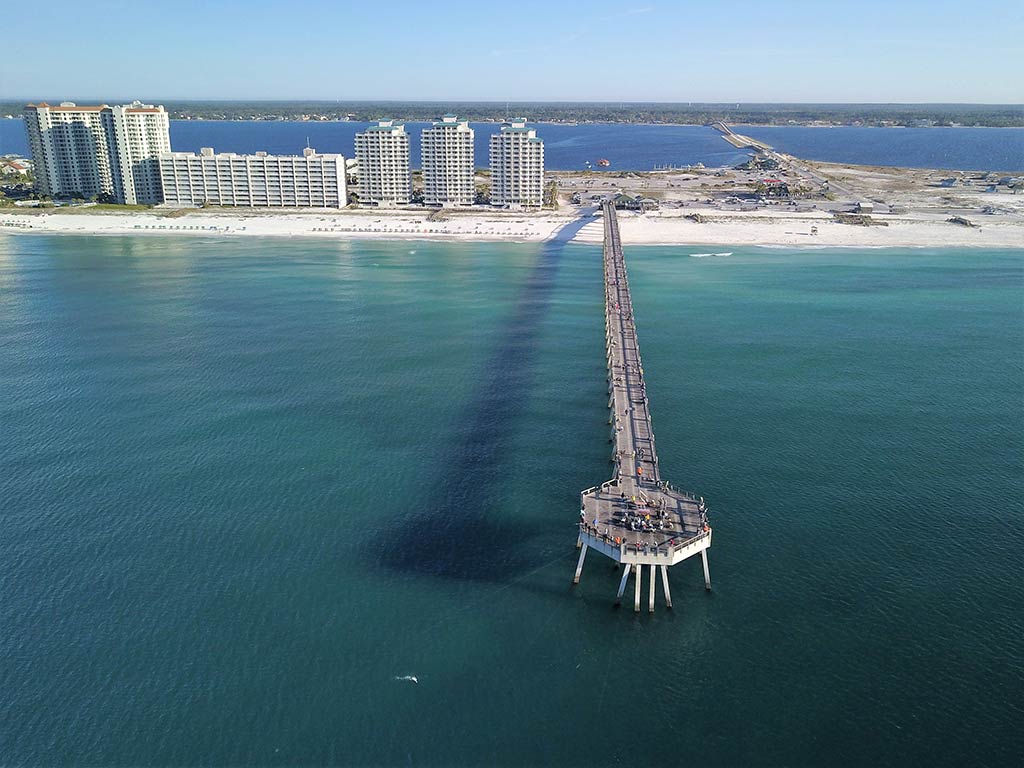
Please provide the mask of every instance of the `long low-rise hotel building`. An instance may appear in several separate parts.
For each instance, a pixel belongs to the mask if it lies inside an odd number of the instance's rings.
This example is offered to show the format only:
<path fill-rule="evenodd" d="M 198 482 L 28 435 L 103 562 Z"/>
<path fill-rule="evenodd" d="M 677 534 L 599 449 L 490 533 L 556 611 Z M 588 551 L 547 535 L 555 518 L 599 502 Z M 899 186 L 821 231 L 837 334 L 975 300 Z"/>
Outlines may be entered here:
<path fill-rule="evenodd" d="M 344 207 L 347 203 L 345 157 L 339 154 L 318 154 L 311 148 L 306 148 L 301 156 L 276 155 L 260 152 L 250 155 L 230 153 L 215 154 L 212 148 L 202 148 L 199 154 L 183 152 L 166 152 L 159 156 L 160 174 L 165 205 L 184 207 L 210 205 L 247 207 Z"/>

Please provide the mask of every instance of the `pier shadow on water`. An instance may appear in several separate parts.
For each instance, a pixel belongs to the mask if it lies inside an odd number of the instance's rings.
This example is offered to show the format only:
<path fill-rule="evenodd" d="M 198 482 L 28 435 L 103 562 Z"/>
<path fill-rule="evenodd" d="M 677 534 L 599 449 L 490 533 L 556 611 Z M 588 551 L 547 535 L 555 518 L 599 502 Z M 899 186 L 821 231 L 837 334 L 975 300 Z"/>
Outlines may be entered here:
<path fill-rule="evenodd" d="M 526 557 L 526 547 L 533 533 L 515 520 L 502 519 L 495 492 L 500 483 L 513 432 L 522 412 L 530 382 L 539 340 L 566 246 L 585 225 L 593 221 L 590 210 L 558 231 L 554 238 L 544 243 L 506 324 L 499 330 L 496 348 L 483 371 L 469 408 L 447 451 L 442 453 L 438 472 L 417 507 L 398 516 L 387 547 L 373 551 L 385 566 L 399 571 L 462 579 L 505 583 L 537 564 Z"/>

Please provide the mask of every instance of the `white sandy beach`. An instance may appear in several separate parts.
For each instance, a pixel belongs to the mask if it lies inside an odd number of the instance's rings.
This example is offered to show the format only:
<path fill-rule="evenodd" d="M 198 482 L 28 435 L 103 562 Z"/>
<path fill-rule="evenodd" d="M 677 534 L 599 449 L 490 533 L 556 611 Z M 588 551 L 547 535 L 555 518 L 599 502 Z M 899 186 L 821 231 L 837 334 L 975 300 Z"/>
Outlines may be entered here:
<path fill-rule="evenodd" d="M 329 210 L 296 212 L 274 211 L 190 211 L 184 216 L 170 217 L 164 212 L 118 212 L 80 210 L 73 212 L 0 212 L 0 231 L 81 234 L 138 234 L 214 236 L 313 237 L 332 239 L 449 239 L 539 241 L 548 239 L 563 225 L 573 219 L 571 215 L 515 214 L 458 213 L 442 220 L 429 220 L 429 211 L 383 210 L 345 211 Z"/>
<path fill-rule="evenodd" d="M 888 226 L 862 226 L 838 223 L 829 213 L 719 212 L 701 212 L 706 222 L 698 223 L 685 218 L 682 211 L 642 214 L 619 212 L 619 224 L 624 244 L 701 245 L 715 246 L 858 247 L 957 247 L 1024 248 L 1024 219 L 1017 217 L 987 217 L 977 220 L 981 226 L 974 228 L 947 222 L 948 214 L 928 214 L 876 216 L 877 220 L 886 222 Z M 583 228 L 576 241 L 600 243 L 604 234 L 598 221 Z M 816 227 L 818 234 L 812 234 L 812 227 Z"/>
<path fill-rule="evenodd" d="M 580 216 L 576 210 L 564 209 L 556 213 L 459 212 L 431 221 L 426 211 L 233 212 L 193 211 L 184 216 L 169 217 L 158 212 L 120 213 L 82 210 L 72 213 L 0 212 L 0 233 L 118 234 L 223 237 L 307 237 L 331 239 L 440 239 L 476 241 L 542 241 L 552 238 L 560 229 Z M 770 210 L 751 212 L 700 211 L 705 220 L 702 224 L 685 218 L 686 210 L 672 210 L 644 214 L 618 212 L 624 244 L 735 246 L 948 247 L 1024 248 L 1024 217 L 1015 215 L 979 217 L 975 228 L 949 223 L 945 213 L 875 216 L 889 226 L 864 226 L 841 224 L 825 212 L 794 213 Z M 574 238 L 577 242 L 600 243 L 603 235 L 600 217 L 594 217 Z M 811 235 L 811 227 L 817 227 L 817 235 Z"/>

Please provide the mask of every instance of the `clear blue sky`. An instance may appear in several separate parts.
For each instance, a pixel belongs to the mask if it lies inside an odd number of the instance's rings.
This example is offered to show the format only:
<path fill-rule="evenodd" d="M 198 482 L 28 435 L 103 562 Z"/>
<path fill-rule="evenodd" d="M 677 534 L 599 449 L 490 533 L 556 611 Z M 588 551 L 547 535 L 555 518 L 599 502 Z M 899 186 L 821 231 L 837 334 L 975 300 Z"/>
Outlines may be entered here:
<path fill-rule="evenodd" d="M 4 3 L 4 53 L 0 61 L 0 98 L 309 99 L 685 101 L 952 102 L 1020 103 L 1024 101 L 1024 2 L 921 0 L 622 0 L 420 1 L 249 0 L 245 2 L 181 0 L 49 0 Z"/>

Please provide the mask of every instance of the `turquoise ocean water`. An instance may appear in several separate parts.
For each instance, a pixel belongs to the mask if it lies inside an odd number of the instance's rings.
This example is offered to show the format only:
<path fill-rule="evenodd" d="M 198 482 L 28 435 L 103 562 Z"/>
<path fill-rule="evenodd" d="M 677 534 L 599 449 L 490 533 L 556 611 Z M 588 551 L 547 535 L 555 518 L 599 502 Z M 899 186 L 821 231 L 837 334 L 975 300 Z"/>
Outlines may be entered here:
<path fill-rule="evenodd" d="M 1013 765 L 1024 749 L 1024 415 L 1024 251 L 735 249 L 731 257 L 691 258 L 689 248 L 626 248 L 663 472 L 709 498 L 715 530 L 710 595 L 693 560 L 671 570 L 675 610 L 639 615 L 611 608 L 617 579 L 608 562 L 592 555 L 578 587 L 571 588 L 578 492 L 608 477 L 600 249 L 589 246 L 92 237 L 0 236 L 0 764 L 90 764 Z"/>

